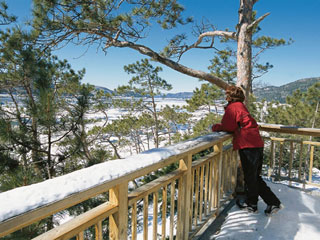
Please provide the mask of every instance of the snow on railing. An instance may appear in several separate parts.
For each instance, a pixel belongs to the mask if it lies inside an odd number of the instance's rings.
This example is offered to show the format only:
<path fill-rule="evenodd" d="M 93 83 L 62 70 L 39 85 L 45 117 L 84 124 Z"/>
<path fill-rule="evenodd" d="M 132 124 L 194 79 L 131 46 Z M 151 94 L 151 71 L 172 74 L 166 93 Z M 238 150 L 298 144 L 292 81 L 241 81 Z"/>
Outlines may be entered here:
<path fill-rule="evenodd" d="M 93 225 L 96 230 L 95 239 L 101 239 L 107 230 L 110 239 L 127 239 L 128 233 L 135 239 L 137 232 L 138 207 L 143 206 L 143 235 L 148 235 L 148 199 L 153 197 L 153 236 L 161 235 L 173 238 L 173 234 L 179 239 L 186 239 L 192 232 L 196 232 L 208 217 L 218 212 L 221 201 L 227 199 L 235 188 L 237 157 L 231 148 L 223 149 L 223 143 L 231 139 L 232 135 L 224 133 L 213 133 L 208 135 L 200 137 L 171 146 L 157 149 L 153 149 L 125 159 L 109 161 L 59 177 L 28 186 L 17 188 L 0 194 L 0 201 L 2 205 L 0 209 L 0 237 L 4 236 L 49 216 L 103 193 L 108 196 L 106 202 L 37 237 L 36 239 L 54 239 L 61 238 L 66 239 L 75 236 L 82 240 L 85 231 Z M 178 167 L 171 172 L 130 192 L 128 186 L 131 181 L 159 170 L 175 163 Z M 166 232 L 166 215 L 170 210 L 170 230 Z M 192 157 L 206 150 L 204 157 L 192 162 Z M 159 224 L 157 216 L 161 205 L 161 231 L 157 228 Z M 108 218 L 108 231 L 103 225 Z M 215 149 L 213 153 L 209 153 L 211 148 Z M 128 231 L 129 224 L 132 230 Z M 161 199 L 161 204 L 157 204 Z M 177 217 L 177 222 L 173 219 Z"/>

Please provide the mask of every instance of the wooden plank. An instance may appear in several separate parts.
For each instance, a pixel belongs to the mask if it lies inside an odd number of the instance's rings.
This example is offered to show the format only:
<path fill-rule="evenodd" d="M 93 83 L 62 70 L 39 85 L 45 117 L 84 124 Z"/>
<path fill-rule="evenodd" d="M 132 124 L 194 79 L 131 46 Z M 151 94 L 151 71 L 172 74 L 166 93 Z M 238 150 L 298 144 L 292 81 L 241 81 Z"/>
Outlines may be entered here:
<path fill-rule="evenodd" d="M 171 181 L 170 198 L 170 232 L 169 239 L 172 240 L 174 239 L 174 216 L 175 200 L 175 181 L 173 181 L 172 183 Z"/>
<path fill-rule="evenodd" d="M 159 195 L 157 190 L 156 192 L 153 193 L 153 239 L 157 239 L 157 234 L 158 218 L 158 199 Z"/>
<path fill-rule="evenodd" d="M 95 225 L 95 239 L 98 240 L 103 240 L 102 225 L 102 221 L 100 221 L 96 224 Z"/>
<path fill-rule="evenodd" d="M 137 238 L 137 203 L 134 203 L 132 207 L 132 215 L 131 217 L 132 221 L 132 240 L 136 240 Z"/>
<path fill-rule="evenodd" d="M 308 182 L 311 183 L 312 183 L 312 174 L 313 174 L 312 170 L 313 166 L 314 154 L 314 146 L 311 146 L 310 152 L 310 156 L 309 171 L 309 177 Z"/>
<path fill-rule="evenodd" d="M 280 151 L 279 155 L 280 154 L 279 158 L 278 169 L 278 176 L 281 177 L 281 169 L 283 157 L 283 153 L 284 143 L 282 140 L 280 143 L 280 148 L 279 153 Z"/>
<path fill-rule="evenodd" d="M 83 231 L 81 232 L 76 236 L 76 240 L 84 240 L 84 232 Z"/>
<path fill-rule="evenodd" d="M 294 144 L 292 141 L 290 144 L 290 152 L 289 167 L 289 174 L 288 176 L 290 180 L 291 178 L 292 169 L 294 154 Z M 292 183 L 289 179 L 289 184 L 291 187 Z"/>
<path fill-rule="evenodd" d="M 190 202 L 191 198 L 191 191 L 192 162 L 192 156 L 190 153 L 188 156 L 180 160 L 180 163 L 179 168 L 187 171 L 185 173 L 179 181 L 179 190 L 178 211 L 178 218 L 177 235 L 177 239 L 188 239 L 189 231 Z"/>
<path fill-rule="evenodd" d="M 270 159 L 268 173 L 268 177 L 270 178 L 272 174 L 274 166 L 274 159 L 275 161 L 274 152 L 274 140 L 271 140 L 270 153 Z"/>
<path fill-rule="evenodd" d="M 128 204 L 131 205 L 135 202 L 154 192 L 167 185 L 171 182 L 174 181 L 179 178 L 184 174 L 185 170 L 179 169 L 176 170 L 158 178 L 132 191 L 128 196 L 129 200 Z"/>
<path fill-rule="evenodd" d="M 165 240 L 166 238 L 166 220 L 167 204 L 167 186 L 165 186 L 163 187 L 162 196 L 162 240 Z"/>
<path fill-rule="evenodd" d="M 204 166 L 208 162 L 212 160 L 212 158 L 213 158 L 217 155 L 219 154 L 215 152 L 211 152 L 213 153 L 209 153 L 209 154 L 202 157 L 192 162 L 192 168 L 195 168 L 193 169 Z"/>
<path fill-rule="evenodd" d="M 217 208 L 218 204 L 218 191 L 220 191 L 220 189 L 218 185 L 218 181 L 220 173 L 219 172 L 219 157 L 217 156 L 214 161 L 213 169 L 214 171 L 213 189 L 213 203 L 212 207 L 213 209 Z"/>
<path fill-rule="evenodd" d="M 192 222 L 193 218 L 193 213 L 194 209 L 193 206 L 194 206 L 193 202 L 194 192 L 195 176 L 195 171 L 197 170 L 193 169 L 192 170 L 191 187 L 190 206 L 189 223 L 190 229 L 192 229 L 193 221 Z"/>
<path fill-rule="evenodd" d="M 51 230 L 40 235 L 33 240 L 37 240 L 58 239 L 68 239 L 76 235 L 80 236 L 83 231 L 93 225 L 117 212 L 119 208 L 115 205 L 108 202 L 96 207 L 80 215 L 61 225 Z"/>
<path fill-rule="evenodd" d="M 119 239 L 127 239 L 128 219 L 128 182 L 124 182 L 117 186 L 119 186 L 118 203 L 119 209 L 117 214 L 119 215 L 119 223 L 118 221 L 119 227 L 118 226 L 119 231 Z"/>
<path fill-rule="evenodd" d="M 235 151 L 234 149 L 233 154 L 233 162 L 234 160 L 233 165 L 234 163 L 233 168 L 234 168 L 233 173 L 233 191 L 235 191 L 237 182 L 236 183 L 237 179 L 237 175 L 238 163 L 239 163 L 238 158 L 238 151 Z"/>
<path fill-rule="evenodd" d="M 305 135 L 309 136 L 320 137 L 320 129 L 314 128 L 302 128 L 295 126 L 290 126 L 271 124 L 259 123 L 259 127 L 260 131 L 275 132 L 290 134 Z"/>
<path fill-rule="evenodd" d="M 209 190 L 208 192 L 209 175 L 209 162 L 207 162 L 207 164 L 205 166 L 205 171 L 206 169 L 205 176 L 205 190 L 204 205 L 204 215 L 207 216 L 208 214 L 208 194 Z"/>
<path fill-rule="evenodd" d="M 112 239 L 127 239 L 127 235 L 128 215 L 128 182 L 124 182 L 109 190 L 109 202 L 119 206 L 118 212 L 117 212 L 109 217 L 109 238 Z"/>
<path fill-rule="evenodd" d="M 203 207 L 204 204 L 203 201 L 204 184 L 204 164 L 201 168 L 200 179 L 200 192 L 199 209 L 199 219 L 200 223 L 202 221 Z"/>
<path fill-rule="evenodd" d="M 198 219 L 198 215 L 199 199 L 199 184 L 200 172 L 199 174 L 200 169 L 198 167 L 195 172 L 196 177 L 195 192 L 195 196 L 194 213 L 194 225 L 197 226 Z"/>
<path fill-rule="evenodd" d="M 301 178 L 302 171 L 301 173 L 302 167 L 302 158 L 303 148 L 303 144 L 301 141 L 300 145 L 299 160 L 299 167 L 298 176 L 299 180 L 303 180 Z M 305 173 L 304 176 L 305 178 Z"/>
<path fill-rule="evenodd" d="M 145 196 L 143 202 L 143 239 L 146 240 L 148 239 L 148 204 L 149 206 L 148 201 L 148 196 Z"/>
<path fill-rule="evenodd" d="M 303 141 L 303 144 L 307 145 L 320 146 L 320 142 L 308 141 Z"/>
<path fill-rule="evenodd" d="M 214 150 L 215 152 L 219 152 L 219 171 L 218 169 L 219 173 L 220 173 L 222 172 L 222 168 L 223 152 L 223 143 L 221 142 L 214 146 Z M 217 208 L 219 212 L 220 205 L 221 193 L 220 189 L 221 187 L 221 174 L 220 174 L 219 174 L 218 183 L 218 189 L 217 193 L 218 191 L 217 202 Z"/>
<path fill-rule="evenodd" d="M 231 188 L 231 172 L 232 170 L 231 165 L 232 167 L 231 162 L 232 151 L 231 150 L 228 152 L 227 167 L 227 179 L 226 177 L 227 185 L 227 192 L 230 192 Z"/>
<path fill-rule="evenodd" d="M 214 159 L 216 158 L 214 158 L 210 161 L 209 176 L 209 203 L 208 210 L 210 214 L 211 211 L 212 206 L 213 208 L 214 194 L 214 169 L 213 164 L 214 166 Z"/>
<path fill-rule="evenodd" d="M 183 215 L 182 214 L 182 209 L 184 205 L 183 204 L 183 197 L 184 197 L 182 193 L 183 189 L 183 181 L 181 176 L 178 181 L 178 200 L 177 204 L 178 209 L 177 218 L 177 239 L 182 239 L 183 235 L 183 229 L 184 227 L 182 219 Z"/>

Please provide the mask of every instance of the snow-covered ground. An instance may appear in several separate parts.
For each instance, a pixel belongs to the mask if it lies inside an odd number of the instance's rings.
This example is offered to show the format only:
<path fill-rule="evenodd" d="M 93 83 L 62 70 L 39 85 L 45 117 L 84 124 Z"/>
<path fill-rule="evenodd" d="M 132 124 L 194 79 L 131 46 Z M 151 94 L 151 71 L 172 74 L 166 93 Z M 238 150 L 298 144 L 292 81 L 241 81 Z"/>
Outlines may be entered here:
<path fill-rule="evenodd" d="M 287 185 L 283 183 L 274 183 L 267 181 L 267 183 L 282 202 L 285 207 L 272 217 L 266 217 L 264 214 L 264 209 L 266 208 L 266 204 L 260 199 L 258 205 L 259 213 L 257 214 L 248 213 L 235 206 L 230 210 L 227 217 L 220 230 L 216 235 L 212 235 L 209 239 L 224 240 L 320 240 L 320 195 L 313 195 Z M 318 188 L 313 187 L 315 192 L 320 190 Z"/>

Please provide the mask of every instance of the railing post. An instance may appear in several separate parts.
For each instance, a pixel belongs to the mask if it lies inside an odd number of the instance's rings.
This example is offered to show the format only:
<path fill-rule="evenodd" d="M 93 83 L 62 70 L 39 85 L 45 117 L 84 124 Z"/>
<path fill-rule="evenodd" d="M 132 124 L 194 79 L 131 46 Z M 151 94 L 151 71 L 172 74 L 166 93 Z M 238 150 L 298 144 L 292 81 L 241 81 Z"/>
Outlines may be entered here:
<path fill-rule="evenodd" d="M 274 142 L 275 141 L 271 140 L 270 151 L 270 158 L 269 165 L 268 174 L 268 178 L 270 178 L 273 172 L 274 164 L 274 158 L 275 160 L 274 151 Z"/>
<path fill-rule="evenodd" d="M 290 152 L 289 167 L 289 175 L 288 173 L 289 181 L 289 186 L 293 185 L 292 184 L 291 177 L 292 179 L 292 173 L 291 175 L 293 163 L 294 157 L 294 144 L 292 140 L 290 143 Z"/>
<path fill-rule="evenodd" d="M 192 174 L 192 156 L 193 155 L 189 154 L 186 157 L 180 160 L 179 167 L 181 170 L 185 170 L 185 174 L 180 178 L 179 185 L 180 185 L 179 190 L 178 213 L 177 235 L 177 239 L 180 240 L 188 239 L 190 225 L 189 224 L 189 218 L 191 214 L 190 209 L 190 205 L 192 204 L 191 199 L 191 186 L 193 183 L 191 182 Z"/>
<path fill-rule="evenodd" d="M 281 141 L 280 142 L 280 151 L 279 149 L 280 153 L 278 154 L 280 154 L 279 158 L 278 171 L 278 178 L 280 181 L 281 177 L 281 167 L 283 159 L 283 154 L 284 144 L 284 140 L 283 140 Z"/>
<path fill-rule="evenodd" d="M 129 182 L 125 181 L 124 182 L 109 190 L 109 202 L 113 204 L 118 205 L 119 209 L 118 212 L 110 216 L 110 221 L 109 225 L 110 229 L 110 233 L 109 235 L 110 239 L 121 240 L 126 240 L 127 238 L 128 213 L 128 183 Z"/>
<path fill-rule="evenodd" d="M 313 174 L 312 170 L 313 166 L 314 152 L 314 146 L 311 146 L 310 156 L 309 171 L 309 175 L 308 182 L 311 183 L 312 183 L 312 174 Z"/>
<path fill-rule="evenodd" d="M 218 171 L 218 183 L 217 200 L 217 215 L 219 212 L 220 202 L 221 196 L 221 192 L 222 170 L 223 151 L 223 142 L 221 142 L 216 145 L 214 145 L 214 151 L 219 153 L 218 162 L 219 160 Z"/>

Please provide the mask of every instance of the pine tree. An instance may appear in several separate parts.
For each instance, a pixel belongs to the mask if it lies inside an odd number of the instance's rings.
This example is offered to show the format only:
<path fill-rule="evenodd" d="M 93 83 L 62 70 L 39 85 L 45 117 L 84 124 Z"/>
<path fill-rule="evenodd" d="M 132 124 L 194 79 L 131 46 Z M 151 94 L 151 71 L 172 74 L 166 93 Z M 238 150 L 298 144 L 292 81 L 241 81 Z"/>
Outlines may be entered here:
<path fill-rule="evenodd" d="M 5 1 L 1 1 L 0 4 L 0 25 L 7 25 L 11 23 L 16 21 L 16 16 L 11 15 L 10 16 L 7 12 L 8 7 Z"/>
<path fill-rule="evenodd" d="M 213 105 L 215 109 L 215 113 L 218 114 L 218 110 L 216 104 L 217 100 L 220 100 L 223 96 L 221 89 L 220 89 L 214 85 L 210 84 L 202 84 L 200 89 L 198 88 L 197 88 L 193 91 L 193 95 L 190 99 L 186 100 L 188 106 L 186 107 L 189 111 L 193 112 L 201 108 L 202 107 L 206 109 L 209 114 L 212 110 L 211 108 Z"/>
<path fill-rule="evenodd" d="M 5 70 L 1 76 L 1 88 L 9 94 L 14 105 L 13 107 L 2 108 L 2 117 L 3 121 L 11 121 L 16 122 L 17 126 L 8 125 L 7 131 L 9 131 L 10 139 L 14 144 L 24 149 L 22 159 L 29 159 L 34 166 L 36 171 L 45 179 L 51 178 L 56 175 L 55 171 L 55 167 L 59 154 L 52 151 L 53 147 L 57 147 L 59 142 L 71 132 L 74 125 L 70 120 L 72 119 L 66 114 L 69 106 L 66 98 L 71 92 L 76 90 L 83 73 L 81 72 L 75 73 L 65 61 L 59 61 L 56 57 L 51 55 L 48 51 L 44 53 L 39 49 L 33 47 L 34 41 L 34 37 L 17 29 L 13 29 L 6 32 L 2 37 L 3 48 L 1 50 L 1 59 L 5 64 Z"/>
<path fill-rule="evenodd" d="M 155 67 L 151 65 L 147 59 L 142 59 L 141 62 L 137 61 L 136 63 L 125 66 L 124 69 L 128 74 L 134 75 L 129 82 L 129 86 L 127 86 L 127 91 L 132 91 L 136 95 L 143 97 L 147 97 L 151 99 L 151 102 L 145 101 L 141 101 L 141 105 L 142 111 L 146 111 L 151 114 L 155 125 L 154 130 L 154 142 L 157 149 L 159 147 L 160 139 L 159 141 L 160 123 L 159 118 L 157 110 L 156 97 L 162 95 L 161 91 L 167 91 L 171 90 L 172 86 L 159 76 L 159 72 L 163 71 L 161 67 Z"/>
<path fill-rule="evenodd" d="M 320 93 L 320 84 L 316 83 L 307 90 L 307 92 L 301 92 L 300 90 L 296 90 L 292 95 L 287 97 L 286 104 L 275 103 L 273 102 L 269 103 L 268 111 L 268 115 L 265 121 L 269 123 L 274 123 L 286 125 L 295 125 L 295 126 L 311 128 L 311 127 L 320 128 L 319 110 L 317 113 L 317 106 L 319 101 Z"/>
<path fill-rule="evenodd" d="M 182 136 L 180 132 L 180 129 L 185 127 L 190 131 L 188 131 L 190 134 L 191 120 L 192 114 L 186 113 L 188 112 L 183 111 L 183 109 L 177 106 L 173 106 L 171 107 L 167 105 L 160 111 L 162 112 L 159 113 L 162 119 L 162 125 L 164 126 L 166 133 L 168 136 L 168 144 L 170 145 L 174 142 L 178 142 L 182 140 Z"/>
<path fill-rule="evenodd" d="M 181 73 L 210 82 L 223 89 L 227 89 L 229 79 L 222 79 L 217 75 L 193 69 L 183 65 L 179 61 L 184 54 L 194 49 L 216 49 L 214 42 L 219 37 L 224 43 L 230 40 L 236 43 L 237 47 L 236 51 L 237 85 L 244 88 L 246 95 L 246 101 L 249 101 L 249 95 L 252 90 L 252 68 L 260 53 L 268 49 L 286 44 L 286 40 L 279 40 L 268 37 L 252 38 L 254 33 L 260 30 L 259 25 L 269 14 L 269 12 L 257 18 L 253 8 L 258 0 L 241 0 L 238 13 L 239 19 L 234 31 L 227 30 L 223 31 L 216 30 L 211 23 L 207 24 L 195 25 L 192 31 L 187 34 L 181 33 L 174 36 L 163 50 L 158 52 L 145 45 L 143 39 L 148 35 L 150 27 L 158 24 L 164 29 L 170 29 L 182 24 L 190 23 L 192 18 L 183 16 L 184 7 L 175 0 L 161 1 L 148 0 L 130 1 L 111 1 L 97 0 L 93 2 L 85 2 L 78 0 L 71 0 L 66 2 L 62 0 L 55 1 L 47 0 L 34 0 L 34 19 L 33 26 L 41 35 L 43 40 L 47 42 L 50 46 L 59 44 L 66 40 L 81 45 L 92 45 L 96 43 L 101 43 L 102 50 L 107 51 L 110 47 L 123 48 L 129 48 L 142 54 Z M 267 63 L 262 65 L 256 65 L 261 70 L 257 74 L 262 74 L 272 66 Z M 253 44 L 258 47 L 258 51 L 253 54 L 252 49 Z M 186 37 L 191 35 L 194 41 L 190 43 Z"/>

